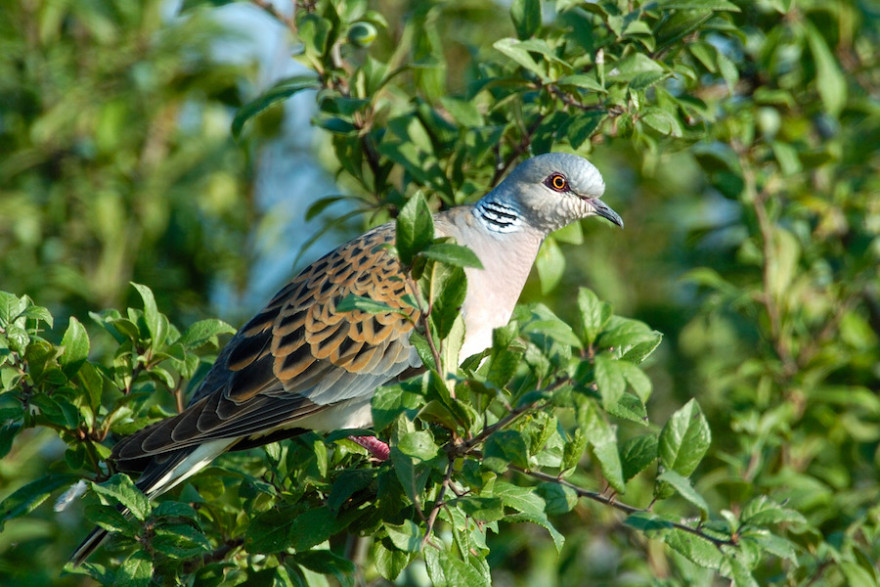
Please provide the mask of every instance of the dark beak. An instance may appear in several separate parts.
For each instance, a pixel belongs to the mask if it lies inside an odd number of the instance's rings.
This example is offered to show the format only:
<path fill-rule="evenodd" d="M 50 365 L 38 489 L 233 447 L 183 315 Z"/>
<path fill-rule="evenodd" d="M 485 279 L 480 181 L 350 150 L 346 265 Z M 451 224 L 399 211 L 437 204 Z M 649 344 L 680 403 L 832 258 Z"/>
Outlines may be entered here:
<path fill-rule="evenodd" d="M 592 203 L 595 209 L 595 214 L 608 220 L 621 228 L 624 228 L 624 223 L 621 217 L 606 204 L 599 199 L 593 199 Z"/>

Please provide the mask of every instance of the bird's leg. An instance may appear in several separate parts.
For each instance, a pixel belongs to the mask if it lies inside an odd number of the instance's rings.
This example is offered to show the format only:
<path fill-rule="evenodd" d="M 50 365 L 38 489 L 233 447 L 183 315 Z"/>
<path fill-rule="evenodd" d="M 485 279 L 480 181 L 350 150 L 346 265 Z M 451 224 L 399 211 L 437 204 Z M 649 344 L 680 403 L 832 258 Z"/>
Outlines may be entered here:
<path fill-rule="evenodd" d="M 390 449 L 388 444 L 374 436 L 349 436 L 348 438 L 366 449 L 372 454 L 375 459 L 381 462 L 387 461 L 390 455 Z"/>

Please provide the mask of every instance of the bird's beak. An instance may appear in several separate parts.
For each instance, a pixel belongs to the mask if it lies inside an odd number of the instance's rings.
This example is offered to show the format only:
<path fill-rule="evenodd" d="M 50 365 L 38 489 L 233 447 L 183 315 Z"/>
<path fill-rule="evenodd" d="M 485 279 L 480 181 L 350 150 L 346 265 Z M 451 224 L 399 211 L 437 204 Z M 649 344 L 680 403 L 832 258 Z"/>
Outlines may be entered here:
<path fill-rule="evenodd" d="M 624 223 L 621 217 L 606 204 L 599 199 L 593 199 L 592 202 L 596 215 L 603 217 L 621 228 L 624 228 Z"/>

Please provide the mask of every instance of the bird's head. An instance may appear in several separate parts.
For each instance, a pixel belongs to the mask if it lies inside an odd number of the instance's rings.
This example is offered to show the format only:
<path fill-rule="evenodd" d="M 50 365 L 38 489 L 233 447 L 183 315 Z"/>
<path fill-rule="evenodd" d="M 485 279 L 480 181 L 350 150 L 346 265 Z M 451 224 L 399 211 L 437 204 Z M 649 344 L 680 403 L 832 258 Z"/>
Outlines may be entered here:
<path fill-rule="evenodd" d="M 619 215 L 600 200 L 605 188 L 603 179 L 597 168 L 585 159 L 576 155 L 564 153 L 550 153 L 533 157 L 520 164 L 493 190 L 483 198 L 489 203 L 507 208 L 516 213 L 524 223 L 538 230 L 549 233 L 579 219 L 595 215 L 603 217 L 623 228 L 623 222 Z"/>

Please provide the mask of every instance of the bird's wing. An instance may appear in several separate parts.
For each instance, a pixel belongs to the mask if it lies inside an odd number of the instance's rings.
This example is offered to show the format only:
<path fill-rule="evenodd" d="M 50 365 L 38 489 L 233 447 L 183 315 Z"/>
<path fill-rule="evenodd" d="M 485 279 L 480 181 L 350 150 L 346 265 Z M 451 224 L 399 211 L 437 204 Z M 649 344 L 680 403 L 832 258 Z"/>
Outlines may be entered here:
<path fill-rule="evenodd" d="M 246 324 L 226 346 L 183 413 L 153 425 L 120 441 L 114 448 L 112 458 L 122 465 L 212 440 L 260 436 L 280 427 L 295 427 L 296 422 L 342 401 L 368 397 L 376 388 L 419 362 L 416 354 L 408 339 L 419 312 L 404 301 L 404 295 L 413 293 L 399 261 L 386 250 L 394 236 L 393 225 L 384 225 L 342 246 L 306 268 L 274 297 L 267 307 Z M 387 304 L 394 311 L 371 313 L 360 311 L 340 312 L 335 308 L 350 293 Z"/>

